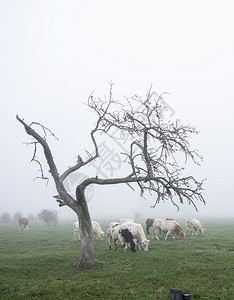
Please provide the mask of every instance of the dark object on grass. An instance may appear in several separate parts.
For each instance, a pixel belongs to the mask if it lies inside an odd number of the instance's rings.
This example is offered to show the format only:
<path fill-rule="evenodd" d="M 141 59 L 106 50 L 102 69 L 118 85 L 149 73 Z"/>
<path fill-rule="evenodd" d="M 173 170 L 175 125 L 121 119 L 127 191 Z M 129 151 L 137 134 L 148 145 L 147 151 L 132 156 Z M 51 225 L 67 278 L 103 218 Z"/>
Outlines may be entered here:
<path fill-rule="evenodd" d="M 146 233 L 149 234 L 150 234 L 149 229 L 151 227 L 152 227 L 154 219 L 150 219 L 150 218 L 146 220 Z"/>
<path fill-rule="evenodd" d="M 187 293 L 182 293 L 182 299 L 185 300 L 190 300 L 192 295 L 193 294 Z"/>
<path fill-rule="evenodd" d="M 217 246 L 215 242 L 213 242 L 213 243 L 220 252 L 220 248 Z"/>
<path fill-rule="evenodd" d="M 171 288 L 169 289 L 170 293 L 170 300 L 190 300 L 192 295 L 192 294 L 184 292 L 180 291 L 182 290 L 171 289 Z"/>

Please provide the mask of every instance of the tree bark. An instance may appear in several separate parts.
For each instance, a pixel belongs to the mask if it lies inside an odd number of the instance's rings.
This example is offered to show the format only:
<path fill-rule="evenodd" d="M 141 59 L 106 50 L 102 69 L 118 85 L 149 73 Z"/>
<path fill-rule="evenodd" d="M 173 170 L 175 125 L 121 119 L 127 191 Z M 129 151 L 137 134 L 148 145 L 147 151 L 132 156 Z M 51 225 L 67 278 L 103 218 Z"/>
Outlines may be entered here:
<path fill-rule="evenodd" d="M 81 243 L 80 250 L 80 255 L 78 260 L 75 265 L 77 267 L 90 268 L 97 263 L 95 260 L 94 256 L 93 239 L 93 233 L 91 220 L 88 208 L 83 185 L 82 187 L 82 184 L 77 187 L 76 193 L 77 203 L 77 208 L 76 212 L 79 220 L 79 226 Z"/>

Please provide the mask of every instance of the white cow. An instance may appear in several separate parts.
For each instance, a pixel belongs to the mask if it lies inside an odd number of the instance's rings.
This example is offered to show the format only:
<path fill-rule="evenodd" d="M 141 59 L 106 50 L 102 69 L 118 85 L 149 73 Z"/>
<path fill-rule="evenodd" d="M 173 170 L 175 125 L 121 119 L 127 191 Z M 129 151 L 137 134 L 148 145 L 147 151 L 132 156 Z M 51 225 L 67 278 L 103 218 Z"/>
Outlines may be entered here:
<path fill-rule="evenodd" d="M 152 240 L 155 234 L 157 240 L 159 240 L 157 233 L 159 229 L 160 230 L 166 234 L 165 240 L 167 240 L 167 237 L 171 234 L 173 235 L 173 239 L 175 239 L 174 234 L 180 235 L 181 239 L 184 239 L 185 237 L 185 233 L 182 229 L 179 224 L 174 221 L 167 220 L 161 219 L 155 219 L 153 223 L 153 227 L 152 238 Z"/>
<path fill-rule="evenodd" d="M 133 238 L 138 244 L 139 250 L 141 250 L 141 246 L 146 251 L 148 251 L 148 247 L 150 240 L 146 239 L 146 237 L 143 229 L 141 225 L 142 224 L 130 222 L 126 222 L 121 225 L 126 225 L 129 229 L 133 236 Z"/>
<path fill-rule="evenodd" d="M 24 229 L 25 230 L 29 230 L 29 225 L 30 227 L 29 222 L 27 218 L 20 218 L 18 219 L 19 227 L 19 231 L 21 229 L 21 225 L 23 225 Z"/>
<path fill-rule="evenodd" d="M 186 231 L 189 235 L 189 231 L 191 231 L 192 236 L 193 234 L 193 229 L 195 232 L 197 236 L 198 230 L 203 236 L 204 234 L 204 230 L 205 230 L 202 226 L 200 221 L 196 219 L 194 219 L 190 218 L 186 220 Z"/>
<path fill-rule="evenodd" d="M 99 240 L 103 240 L 104 236 L 104 233 L 101 228 L 98 222 L 94 221 L 91 221 L 92 225 L 93 233 L 98 241 L 99 238 Z M 74 240 L 80 239 L 79 224 L 78 220 L 77 222 L 76 220 L 73 224 L 74 232 Z"/>
<path fill-rule="evenodd" d="M 117 222 L 111 222 L 106 229 L 106 233 L 108 241 L 109 246 L 109 250 L 111 250 L 112 237 L 114 240 L 114 244 L 116 245 L 116 249 L 117 251 L 117 246 L 116 242 L 118 238 L 118 232 L 118 228 L 120 224 Z M 117 230 L 115 230 L 116 228 Z"/>

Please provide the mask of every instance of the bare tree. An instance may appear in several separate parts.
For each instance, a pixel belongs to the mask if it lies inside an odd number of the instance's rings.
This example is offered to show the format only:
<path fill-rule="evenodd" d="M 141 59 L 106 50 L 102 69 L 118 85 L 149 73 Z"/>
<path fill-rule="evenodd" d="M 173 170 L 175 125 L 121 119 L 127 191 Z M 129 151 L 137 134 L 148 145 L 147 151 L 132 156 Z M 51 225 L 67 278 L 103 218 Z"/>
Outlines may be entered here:
<path fill-rule="evenodd" d="M 45 221 L 44 222 L 48 225 L 52 225 L 50 224 L 57 225 L 58 221 L 58 215 L 57 211 L 53 210 L 46 209 L 42 209 L 40 213 L 38 214 L 39 220 Z"/>
<path fill-rule="evenodd" d="M 97 120 L 91 134 L 91 139 L 93 143 L 94 151 L 87 152 L 88 156 L 85 161 L 79 155 L 75 165 L 67 169 L 60 176 L 47 141 L 47 134 L 52 132 L 47 128 L 38 123 L 33 122 L 29 125 L 17 116 L 17 120 L 24 125 L 26 132 L 34 138 L 34 152 L 32 160 L 37 161 L 41 170 L 41 178 L 47 179 L 44 175 L 40 162 L 36 160 L 37 145 L 39 144 L 43 147 L 45 156 L 58 193 L 55 197 L 61 206 L 67 205 L 78 215 L 81 234 L 80 256 L 76 266 L 88 268 L 96 264 L 93 248 L 93 236 L 91 222 L 85 195 L 85 189 L 91 184 L 103 185 L 126 184 L 133 189 L 137 186 L 144 197 L 148 194 L 156 199 L 154 206 L 161 201 L 169 200 L 178 207 L 179 203 L 184 203 L 185 200 L 196 208 L 195 200 L 205 202 L 202 195 L 203 181 L 199 182 L 192 176 L 184 176 L 183 171 L 188 159 L 197 164 L 201 159 L 196 150 L 191 149 L 189 142 L 190 135 L 197 134 L 195 127 L 182 125 L 178 120 L 174 122 L 164 120 L 164 113 L 167 107 L 161 95 L 157 95 L 150 90 L 144 98 L 137 96 L 119 101 L 114 100 L 112 90 L 113 86 L 111 83 L 108 96 L 103 99 L 95 98 L 93 93 L 89 96 L 88 105 L 97 115 Z M 128 150 L 122 153 L 127 165 L 126 173 L 120 177 L 110 178 L 103 178 L 93 177 L 82 181 L 76 188 L 76 200 L 67 192 L 64 186 L 64 180 L 72 173 L 96 160 L 100 155 L 97 137 L 100 133 L 105 134 L 112 139 L 116 138 L 114 133 L 117 129 L 120 134 L 117 139 L 128 140 Z M 36 124 L 43 129 L 44 136 L 38 134 L 34 129 Z M 181 153 L 184 157 L 184 162 L 181 161 Z"/>
<path fill-rule="evenodd" d="M 7 212 L 5 212 L 1 214 L 0 217 L 0 222 L 3 223 L 11 223 L 12 221 L 11 215 Z"/>

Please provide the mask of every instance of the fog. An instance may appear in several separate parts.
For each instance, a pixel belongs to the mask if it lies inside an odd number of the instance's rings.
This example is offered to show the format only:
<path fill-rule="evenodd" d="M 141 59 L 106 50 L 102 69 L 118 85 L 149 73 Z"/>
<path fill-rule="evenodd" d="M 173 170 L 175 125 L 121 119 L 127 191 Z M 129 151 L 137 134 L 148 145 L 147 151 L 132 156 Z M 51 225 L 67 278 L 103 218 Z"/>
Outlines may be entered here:
<path fill-rule="evenodd" d="M 38 152 L 37 158 L 41 161 L 49 182 L 35 178 L 40 175 L 38 165 L 30 162 L 33 155 L 34 147 L 24 143 L 32 141 L 15 117 L 16 113 L 27 122 L 39 122 L 52 130 L 60 140 L 49 139 L 54 158 L 60 173 L 75 163 L 78 154 L 85 158 L 86 151 L 93 152 L 90 134 L 95 121 L 95 116 L 85 104 L 90 93 L 95 89 L 95 95 L 101 98 L 108 93 L 110 80 L 114 83 L 114 97 L 120 98 L 146 94 L 151 84 L 157 93 L 168 92 L 165 100 L 169 107 L 168 113 L 174 118 L 179 118 L 183 124 L 193 124 L 200 133 L 191 140 L 191 144 L 205 158 L 200 166 L 189 164 L 187 172 L 193 175 L 199 180 L 207 178 L 204 185 L 204 197 L 207 204 L 197 203 L 198 212 L 186 203 L 180 206 L 180 211 L 169 202 L 161 203 L 152 209 L 155 198 L 142 199 L 136 186 L 135 192 L 125 185 L 103 187 L 95 186 L 88 191 L 88 203 L 92 219 L 141 216 L 139 217 L 233 217 L 234 205 L 233 199 L 234 189 L 233 180 L 234 158 L 233 126 L 234 64 L 234 21 L 231 1 L 214 2 L 210 1 L 143 1 L 61 1 L 57 0 L 35 1 L 0 1 L 0 46 L 1 152 L 1 200 L 0 213 L 7 212 L 14 214 L 17 210 L 26 216 L 30 213 L 36 215 L 43 208 L 57 210 L 60 218 L 76 219 L 75 213 L 67 207 L 59 208 L 53 196 L 57 194 L 42 152 Z M 115 154 L 121 152 L 121 144 L 107 144 L 107 140 L 100 138 L 98 142 L 99 146 L 108 147 L 109 153 L 105 161 L 97 161 L 91 166 L 81 170 L 67 181 L 67 186 L 73 194 L 76 183 L 87 176 L 115 176 L 124 172 L 123 163 L 117 160 Z"/>

